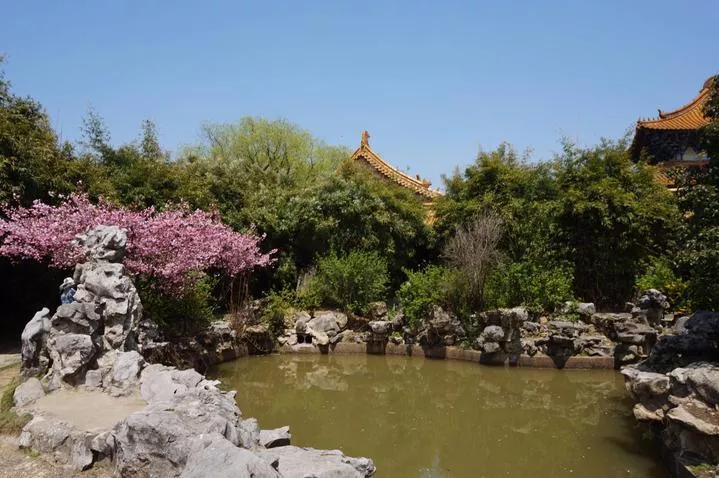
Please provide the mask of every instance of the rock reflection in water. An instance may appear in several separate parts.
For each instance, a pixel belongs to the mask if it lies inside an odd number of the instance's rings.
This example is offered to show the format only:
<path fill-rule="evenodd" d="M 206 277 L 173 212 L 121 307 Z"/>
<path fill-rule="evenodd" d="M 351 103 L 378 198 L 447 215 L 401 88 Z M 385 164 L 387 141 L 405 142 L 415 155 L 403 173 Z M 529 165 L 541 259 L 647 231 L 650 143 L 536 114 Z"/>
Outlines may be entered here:
<path fill-rule="evenodd" d="M 245 415 L 258 417 L 263 428 L 291 425 L 294 445 L 341 449 L 347 454 L 373 457 L 378 468 L 378 477 L 551 477 L 578 476 L 590 478 L 634 477 L 663 478 L 664 474 L 651 444 L 642 439 L 642 431 L 631 417 L 631 403 L 624 395 L 622 376 L 612 371 L 563 371 L 479 366 L 473 363 L 400 357 L 358 355 L 346 356 L 298 356 L 255 357 L 221 365 L 215 373 L 229 386 L 238 390 L 238 404 Z"/>

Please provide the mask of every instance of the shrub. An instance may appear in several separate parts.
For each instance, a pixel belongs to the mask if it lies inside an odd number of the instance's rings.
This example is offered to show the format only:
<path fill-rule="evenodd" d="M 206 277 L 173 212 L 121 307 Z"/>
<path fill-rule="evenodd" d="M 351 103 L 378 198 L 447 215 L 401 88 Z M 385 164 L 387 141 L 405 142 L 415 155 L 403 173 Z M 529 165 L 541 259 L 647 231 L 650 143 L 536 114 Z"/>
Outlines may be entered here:
<path fill-rule="evenodd" d="M 23 428 L 32 418 L 30 414 L 18 415 L 11 410 L 14 404 L 13 398 L 15 390 L 21 383 L 16 377 L 6 387 L 0 399 L 0 434 L 7 434 L 14 435 L 19 433 Z"/>
<path fill-rule="evenodd" d="M 552 311 L 559 305 L 573 297 L 573 276 L 570 265 L 562 264 L 538 264 L 533 261 L 523 261 L 500 264 L 488 277 L 485 293 L 486 303 L 488 307 L 506 307 L 525 306 L 532 310 L 539 311 Z"/>
<path fill-rule="evenodd" d="M 263 323 L 267 324 L 270 335 L 275 338 L 280 337 L 284 331 L 284 319 L 286 314 L 292 307 L 295 299 L 294 294 L 285 291 L 281 292 L 272 291 L 265 296 L 266 304 L 262 312 L 261 319 Z"/>
<path fill-rule="evenodd" d="M 676 275 L 668 260 L 661 258 L 653 258 L 650 262 L 644 273 L 637 278 L 636 283 L 637 294 L 640 294 L 649 289 L 655 289 L 659 290 L 667 296 L 670 306 L 676 310 L 684 308 L 687 304 L 687 300 L 688 284 Z"/>
<path fill-rule="evenodd" d="M 468 299 L 472 308 L 477 308 L 483 305 L 484 288 L 486 277 L 501 257 L 499 245 L 503 229 L 503 221 L 498 214 L 488 211 L 475 217 L 468 226 L 458 228 L 445 246 L 444 255 L 451 265 L 461 272 Z"/>
<path fill-rule="evenodd" d="M 141 279 L 136 282 L 143 307 L 143 315 L 155 321 L 165 335 L 172 337 L 194 335 L 215 318 L 215 307 L 213 293 L 216 280 L 204 273 L 195 273 L 193 278 L 189 281 L 190 286 L 185 287 L 180 295 L 170 294 L 153 280 Z"/>
<path fill-rule="evenodd" d="M 428 312 L 431 306 L 435 305 L 445 308 L 455 308 L 457 304 L 452 305 L 451 300 L 457 279 L 457 273 L 445 267 L 431 265 L 418 272 L 406 271 L 407 279 L 401 286 L 397 294 L 398 299 L 402 307 L 407 322 L 414 328 Z"/>
<path fill-rule="evenodd" d="M 316 274 L 312 280 L 311 287 L 323 305 L 339 307 L 349 312 L 365 313 L 369 303 L 383 299 L 388 281 L 387 262 L 375 252 L 353 251 L 344 256 L 339 256 L 333 253 L 319 259 Z"/>

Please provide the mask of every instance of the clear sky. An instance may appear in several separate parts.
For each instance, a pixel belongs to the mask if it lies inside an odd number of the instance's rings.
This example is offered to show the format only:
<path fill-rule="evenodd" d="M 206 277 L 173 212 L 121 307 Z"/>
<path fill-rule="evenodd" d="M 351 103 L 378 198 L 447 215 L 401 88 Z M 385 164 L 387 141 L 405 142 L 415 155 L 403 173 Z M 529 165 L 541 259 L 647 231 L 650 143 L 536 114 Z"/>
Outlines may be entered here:
<path fill-rule="evenodd" d="M 247 115 L 288 118 L 329 143 L 357 147 L 362 129 L 370 130 L 372 148 L 397 167 L 428 177 L 438 186 L 440 175 L 472 161 L 480 148 L 490 149 L 507 140 L 520 149 L 533 148 L 535 160 L 550 158 L 562 135 L 589 146 L 603 136 L 617 138 L 631 128 L 638 117 L 656 116 L 657 107 L 669 111 L 693 99 L 705 79 L 719 72 L 719 0 L 550 0 L 478 1 L 368 0 L 357 2 L 339 0 L 265 1 L 56 0 L 43 2 L 4 0 L 0 52 L 7 56 L 5 71 L 17 93 L 30 95 L 42 102 L 64 139 L 77 140 L 83 116 L 91 105 L 105 118 L 115 144 L 135 140 L 144 117 L 156 121 L 164 148 L 176 151 L 181 145 L 196 142 L 203 122 L 230 122 Z"/>

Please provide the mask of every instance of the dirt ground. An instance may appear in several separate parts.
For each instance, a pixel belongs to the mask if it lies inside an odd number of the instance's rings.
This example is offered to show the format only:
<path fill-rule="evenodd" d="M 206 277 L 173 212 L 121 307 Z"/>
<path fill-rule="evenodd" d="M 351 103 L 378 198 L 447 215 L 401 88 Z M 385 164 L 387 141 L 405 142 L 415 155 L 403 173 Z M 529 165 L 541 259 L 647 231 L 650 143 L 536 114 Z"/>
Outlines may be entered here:
<path fill-rule="evenodd" d="M 72 478 L 76 477 L 89 478 L 109 478 L 113 476 L 112 469 L 105 465 L 98 465 L 92 469 L 84 472 L 78 472 L 53 462 L 52 456 L 47 456 L 19 449 L 17 443 L 17 436 L 0 436 L 0 478 Z M 11 354 L 0 354 L 0 364 L 4 365 L 0 370 L 0 396 L 11 380 L 19 374 L 19 355 L 9 356 Z"/>

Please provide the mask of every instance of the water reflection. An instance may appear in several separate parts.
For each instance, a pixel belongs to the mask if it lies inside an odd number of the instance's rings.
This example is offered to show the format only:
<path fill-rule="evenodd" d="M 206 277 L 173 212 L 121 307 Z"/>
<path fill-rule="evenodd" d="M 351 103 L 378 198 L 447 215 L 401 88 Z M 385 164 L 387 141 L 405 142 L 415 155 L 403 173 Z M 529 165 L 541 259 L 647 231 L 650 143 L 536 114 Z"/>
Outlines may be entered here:
<path fill-rule="evenodd" d="M 594 477 L 664 477 L 655 457 L 631 416 L 631 405 L 624 397 L 621 376 L 611 371 L 565 371 L 497 368 L 462 362 L 431 360 L 416 358 L 357 355 L 353 356 L 275 356 L 254 358 L 221 365 L 217 373 L 228 385 L 238 390 L 238 402 L 244 415 L 256 416 L 264 427 L 291 425 L 294 444 L 324 448 L 341 448 L 346 454 L 372 456 L 378 467 L 380 477 L 477 477 L 518 476 L 553 477 L 571 476 Z"/>

